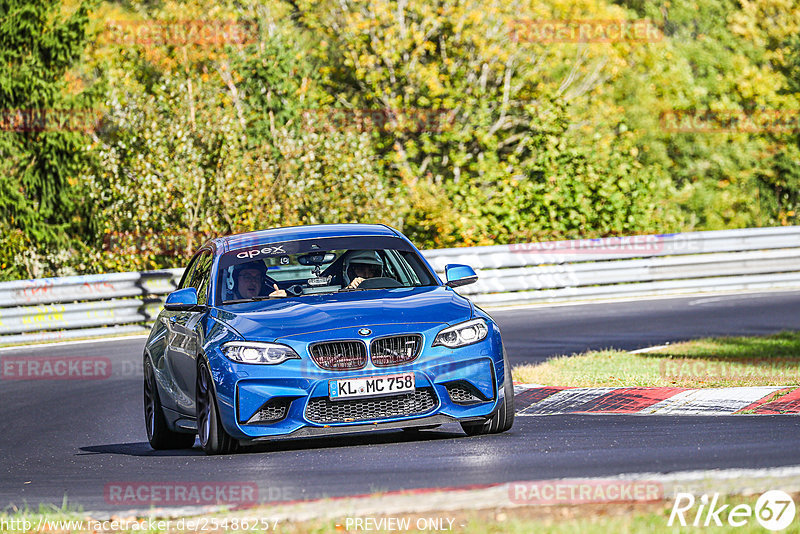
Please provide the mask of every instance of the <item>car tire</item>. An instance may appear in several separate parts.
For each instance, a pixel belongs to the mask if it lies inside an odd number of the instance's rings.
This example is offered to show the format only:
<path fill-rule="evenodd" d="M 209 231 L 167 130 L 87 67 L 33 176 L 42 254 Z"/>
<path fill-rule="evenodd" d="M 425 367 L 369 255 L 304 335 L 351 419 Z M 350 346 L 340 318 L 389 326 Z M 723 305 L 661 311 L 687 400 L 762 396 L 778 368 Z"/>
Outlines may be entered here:
<path fill-rule="evenodd" d="M 238 441 L 228 434 L 221 423 L 210 371 L 207 363 L 203 362 L 199 365 L 197 376 L 196 399 L 198 434 L 201 447 L 207 455 L 231 454 L 237 451 L 239 445 Z"/>
<path fill-rule="evenodd" d="M 504 399 L 498 410 L 488 419 L 484 422 L 480 423 L 462 423 L 461 425 L 464 432 L 470 436 L 479 435 L 501 433 L 507 431 L 513 426 L 515 410 L 514 399 L 514 391 L 513 380 L 511 374 L 511 368 L 506 355 L 505 349 L 503 349 L 504 373 Z"/>
<path fill-rule="evenodd" d="M 187 449 L 193 447 L 195 440 L 195 434 L 175 432 L 168 427 L 158 393 L 154 371 L 148 357 L 144 363 L 144 407 L 145 423 L 150 446 L 155 450 Z"/>

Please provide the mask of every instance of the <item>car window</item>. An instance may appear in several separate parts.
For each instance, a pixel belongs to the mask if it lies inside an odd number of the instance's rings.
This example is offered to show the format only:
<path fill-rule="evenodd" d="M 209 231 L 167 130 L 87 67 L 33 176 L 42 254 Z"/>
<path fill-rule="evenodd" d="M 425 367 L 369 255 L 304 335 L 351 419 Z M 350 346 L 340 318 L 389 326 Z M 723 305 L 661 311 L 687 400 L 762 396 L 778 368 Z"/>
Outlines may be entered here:
<path fill-rule="evenodd" d="M 414 252 L 402 251 L 396 251 L 406 261 L 402 263 L 404 269 L 408 269 L 408 275 L 412 282 L 412 283 L 417 284 L 424 285 L 422 281 L 426 279 L 430 275 L 428 270 L 423 263 L 416 261 L 412 261 L 412 257 L 409 256 Z"/>
<path fill-rule="evenodd" d="M 275 285 L 284 290 L 291 289 L 290 296 L 299 297 L 312 294 L 330 294 L 350 289 L 349 285 L 357 277 L 368 281 L 358 288 L 365 290 L 438 285 L 438 280 L 425 265 L 414 248 L 402 239 L 379 236 L 346 238 L 328 238 L 290 242 L 255 244 L 228 252 L 221 257 L 219 264 L 217 297 L 219 302 L 242 300 L 267 296 L 273 291 Z M 257 283 L 256 276 L 263 283 Z"/>
<path fill-rule="evenodd" d="M 206 304 L 208 300 L 208 292 L 211 276 L 211 270 L 213 262 L 213 256 L 210 251 L 204 250 L 197 259 L 196 266 L 192 273 L 189 286 L 197 288 L 198 300 L 198 304 Z"/>
<path fill-rule="evenodd" d="M 198 264 L 198 260 L 202 254 L 196 254 L 190 261 L 189 265 L 185 270 L 177 289 L 184 289 L 188 287 L 192 287 L 191 283 L 194 272 Z"/>
<path fill-rule="evenodd" d="M 416 286 L 421 285 L 420 277 L 417 275 L 412 266 L 415 262 L 410 258 L 406 256 L 408 252 L 393 250 L 386 250 L 387 264 L 394 273 L 395 277 L 406 285 Z"/>

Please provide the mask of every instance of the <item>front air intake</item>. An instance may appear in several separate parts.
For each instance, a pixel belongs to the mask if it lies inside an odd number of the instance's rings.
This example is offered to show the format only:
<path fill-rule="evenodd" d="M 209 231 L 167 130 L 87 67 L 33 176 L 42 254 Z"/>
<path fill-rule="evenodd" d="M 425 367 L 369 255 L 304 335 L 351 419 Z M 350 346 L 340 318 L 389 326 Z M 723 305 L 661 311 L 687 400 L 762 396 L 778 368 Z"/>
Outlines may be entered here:
<path fill-rule="evenodd" d="M 338 341 L 318 343 L 314 344 L 309 347 L 309 352 L 314 362 L 323 369 L 336 371 L 343 370 L 356 370 L 365 367 L 367 362 L 367 352 L 365 343 L 359 340 L 352 341 Z"/>
<path fill-rule="evenodd" d="M 283 420 L 287 415 L 290 402 L 290 399 L 284 398 L 275 398 L 266 403 L 244 423 L 248 425 L 255 424 L 271 424 Z"/>
<path fill-rule="evenodd" d="M 380 338 L 373 340 L 370 347 L 371 359 L 373 364 L 378 367 L 382 367 L 405 364 L 415 360 L 419 354 L 422 346 L 422 336 L 416 334 L 411 335 L 404 335 Z"/>
<path fill-rule="evenodd" d="M 306 408 L 305 416 L 309 421 L 322 424 L 333 423 L 342 423 L 421 415 L 432 411 L 437 405 L 437 399 L 432 388 L 420 388 L 412 393 L 384 397 L 333 401 L 324 396 L 311 399 Z"/>
<path fill-rule="evenodd" d="M 445 385 L 448 393 L 453 403 L 463 405 L 476 404 L 489 401 L 489 399 L 470 383 L 462 380 L 451 382 Z"/>

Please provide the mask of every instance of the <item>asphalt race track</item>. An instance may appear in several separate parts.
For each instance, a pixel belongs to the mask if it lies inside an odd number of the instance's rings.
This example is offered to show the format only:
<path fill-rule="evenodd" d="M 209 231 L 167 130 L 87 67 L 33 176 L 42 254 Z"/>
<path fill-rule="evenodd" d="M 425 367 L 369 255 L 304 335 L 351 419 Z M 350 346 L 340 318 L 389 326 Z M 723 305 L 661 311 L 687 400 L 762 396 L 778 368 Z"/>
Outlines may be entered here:
<path fill-rule="evenodd" d="M 327 439 L 282 441 L 234 456 L 205 457 L 200 450 L 155 452 L 148 447 L 143 421 L 140 361 L 144 338 L 2 351 L 0 357 L 103 356 L 112 359 L 112 375 L 99 380 L 0 380 L 0 506 L 63 502 L 63 497 L 87 510 L 113 510 L 133 508 L 112 503 L 104 492 L 114 483 L 237 482 L 258 484 L 259 501 L 281 501 L 367 493 L 379 491 L 570 477 L 608 476 L 637 472 L 661 472 L 721 468 L 755 468 L 800 465 L 800 419 L 795 416 L 565 416 L 519 417 L 510 433 L 468 438 L 454 425 L 414 435 L 397 431 Z M 770 293 L 686 298 L 494 311 L 493 316 L 501 325 L 507 349 L 514 365 L 594 348 L 616 347 L 628 350 L 673 341 L 708 335 L 762 334 L 790 329 L 800 330 L 800 292 Z"/>
<path fill-rule="evenodd" d="M 739 335 L 764 335 L 781 331 L 800 329 L 800 291 L 793 291 L 632 301 L 623 303 L 591 304 L 490 312 L 501 326 L 505 346 L 513 364 L 540 362 L 555 355 L 569 355 L 592 349 L 615 348 L 630 350 L 701 337 Z"/>

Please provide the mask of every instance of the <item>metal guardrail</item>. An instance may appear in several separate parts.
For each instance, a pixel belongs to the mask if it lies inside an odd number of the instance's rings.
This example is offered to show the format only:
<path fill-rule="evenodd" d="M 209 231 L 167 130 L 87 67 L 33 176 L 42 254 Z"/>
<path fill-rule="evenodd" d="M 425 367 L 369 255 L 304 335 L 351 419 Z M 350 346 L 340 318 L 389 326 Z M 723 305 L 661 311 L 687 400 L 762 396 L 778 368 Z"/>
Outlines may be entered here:
<path fill-rule="evenodd" d="M 492 306 L 691 293 L 800 287 L 800 226 L 610 238 L 431 250 L 422 252 L 438 273 L 442 274 L 447 263 L 463 263 L 473 266 L 479 273 L 478 283 L 458 289 L 480 305 Z M 183 269 L 136 273 L 124 273 L 15 281 L 0 283 L 0 345 L 16 343 L 145 331 L 161 309 L 164 296 L 175 289 Z"/>

